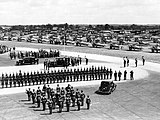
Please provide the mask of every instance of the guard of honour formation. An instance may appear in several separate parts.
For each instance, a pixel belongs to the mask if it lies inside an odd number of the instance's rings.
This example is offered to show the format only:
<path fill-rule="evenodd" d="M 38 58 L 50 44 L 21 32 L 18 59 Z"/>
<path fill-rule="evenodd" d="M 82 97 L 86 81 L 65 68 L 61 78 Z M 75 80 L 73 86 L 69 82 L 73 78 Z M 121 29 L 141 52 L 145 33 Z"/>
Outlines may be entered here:
<path fill-rule="evenodd" d="M 66 69 L 46 71 L 46 70 L 39 72 L 40 71 L 34 72 L 36 71 L 32 72 L 22 73 L 20 69 L 19 73 L 14 74 L 2 74 L 1 82 L 1 86 L 2 88 L 15 87 L 25 86 L 38 85 L 46 83 L 49 84 L 56 83 L 73 82 L 80 81 L 84 81 L 99 80 L 112 79 L 112 76 L 114 76 L 113 80 L 117 81 L 121 81 L 121 79 L 127 80 L 127 72 L 125 69 L 123 72 L 123 79 L 122 76 L 122 72 L 119 70 L 118 72 L 116 71 L 113 72 L 112 68 L 107 68 L 104 66 L 93 66 L 89 67 L 86 67 L 82 69 L 77 68 L 73 69 Z M 128 67 L 129 65 L 129 59 L 126 57 L 123 58 L 124 63 L 124 67 Z M 130 78 L 128 79 L 133 80 L 134 78 L 134 73 L 132 69 L 130 72 Z M 144 66 L 145 63 L 145 59 L 143 55 L 142 57 L 142 62 Z M 135 67 L 137 67 L 138 61 L 136 57 L 135 60 Z M 86 65 L 88 65 L 88 58 L 86 61 Z M 80 63 L 76 64 L 78 65 L 82 64 Z"/>
<path fill-rule="evenodd" d="M 66 111 L 69 112 L 71 108 L 76 107 L 77 107 L 78 112 L 83 107 L 84 109 L 85 104 L 86 102 L 86 107 L 85 107 L 88 111 L 90 109 L 91 101 L 91 100 L 88 94 L 87 97 L 83 91 L 84 90 L 79 91 L 78 89 L 74 90 L 73 85 L 72 87 L 69 83 L 68 86 L 66 88 L 58 86 L 60 85 L 58 83 L 56 89 L 50 88 L 50 85 L 46 86 L 46 84 L 45 83 L 43 87 L 41 90 L 39 86 L 37 90 L 33 89 L 31 92 L 31 89 L 26 90 L 26 93 L 28 97 L 28 101 L 32 101 L 32 103 L 36 106 L 34 107 L 40 108 L 42 104 L 43 109 L 41 110 L 45 111 L 47 107 L 45 106 L 48 106 L 49 112 L 49 114 L 52 114 L 52 111 L 58 109 L 58 112 L 61 113 L 65 108 L 63 107 L 66 107 Z"/>

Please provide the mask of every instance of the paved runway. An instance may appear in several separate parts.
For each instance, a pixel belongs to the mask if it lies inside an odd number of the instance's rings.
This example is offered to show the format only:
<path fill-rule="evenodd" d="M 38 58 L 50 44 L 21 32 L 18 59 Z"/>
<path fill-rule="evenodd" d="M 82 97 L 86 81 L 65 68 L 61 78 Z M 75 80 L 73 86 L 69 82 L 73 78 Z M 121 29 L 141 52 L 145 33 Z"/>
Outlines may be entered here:
<path fill-rule="evenodd" d="M 160 101 L 159 103 L 160 97 L 160 77 L 159 72 L 160 64 L 147 62 L 143 67 L 139 61 L 138 69 L 134 67 L 134 60 L 130 60 L 131 67 L 127 68 L 129 70 L 133 69 L 137 77 L 135 81 L 119 82 L 117 88 L 111 95 L 105 96 L 95 94 L 94 92 L 98 89 L 100 81 L 91 84 L 90 80 L 89 82 L 73 84 L 76 88 L 83 89 L 87 96 L 89 94 L 92 100 L 92 105 L 90 110 L 86 110 L 86 106 L 83 107 L 81 111 L 76 111 L 77 108 L 71 108 L 71 112 L 65 112 L 66 110 L 65 108 L 61 114 L 57 113 L 57 108 L 52 115 L 48 115 L 48 110 L 44 112 L 40 109 L 36 108 L 26 100 L 26 96 L 25 93 L 20 93 L 9 95 L 4 95 L 0 96 L 0 120 L 53 120 L 51 119 L 60 120 L 117 120 L 160 120 Z M 106 56 L 95 55 L 91 56 L 90 54 L 85 54 L 89 59 L 93 59 L 105 61 L 107 66 L 112 67 L 115 69 L 119 69 L 124 70 L 122 66 L 122 62 L 123 62 L 122 58 L 118 58 Z M 15 91 L 18 89 L 18 92 L 24 92 L 23 88 L 15 88 L 6 90 Z M 79 53 L 74 55 L 79 55 L 77 54 L 84 56 L 84 54 Z M 97 66 L 104 63 L 96 63 Z M 5 91 L 0 91 L 1 94 L 7 91 L 3 90 Z M 60 84 L 60 86 L 64 86 L 67 84 Z M 42 69 L 40 64 L 38 69 Z M 65 52 L 62 51 L 63 55 Z"/>

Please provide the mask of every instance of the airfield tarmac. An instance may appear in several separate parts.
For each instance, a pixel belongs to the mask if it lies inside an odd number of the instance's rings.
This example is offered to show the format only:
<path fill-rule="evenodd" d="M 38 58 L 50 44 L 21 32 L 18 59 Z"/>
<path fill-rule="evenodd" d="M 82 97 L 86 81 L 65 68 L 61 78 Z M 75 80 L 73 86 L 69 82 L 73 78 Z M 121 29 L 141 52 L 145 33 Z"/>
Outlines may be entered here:
<path fill-rule="evenodd" d="M 40 109 L 36 108 L 26 100 L 27 98 L 25 94 L 25 87 L 18 88 L 14 88 L 0 89 L 0 109 L 1 107 L 0 116 L 0 120 L 40 120 L 38 119 L 47 120 L 55 119 L 58 120 L 117 120 L 159 120 L 160 118 L 160 101 L 159 103 L 160 97 L 160 84 L 159 80 L 160 76 L 159 74 L 160 70 L 159 71 L 160 66 L 158 63 L 146 62 L 146 66 L 142 66 L 140 60 L 136 69 L 134 66 L 134 60 L 130 59 L 131 66 L 127 69 L 128 71 L 133 70 L 135 71 L 135 77 L 136 77 L 134 81 L 126 80 L 128 81 L 117 82 L 117 87 L 115 91 L 110 95 L 104 96 L 93 93 L 97 90 L 101 81 L 92 81 L 81 83 L 69 83 L 76 88 L 78 88 L 86 93 L 86 95 L 90 95 L 92 101 L 91 110 L 85 110 L 86 106 L 83 107 L 81 111 L 76 111 L 77 108 L 71 108 L 71 112 L 66 112 L 66 107 L 62 113 L 57 113 L 57 110 L 53 111 L 54 112 L 52 115 L 48 115 L 48 109 L 45 112 Z M 89 65 L 105 65 L 111 67 L 116 70 L 125 70 L 122 66 L 123 61 L 121 57 L 116 57 L 115 53 L 120 54 L 120 51 L 114 52 L 114 56 L 98 55 L 99 51 L 93 53 L 92 49 L 90 49 L 91 52 L 89 53 L 87 48 L 82 48 L 78 48 L 78 51 L 61 51 L 62 54 L 68 54 L 84 56 L 85 55 L 90 59 L 94 59 L 95 61 L 89 63 Z M 21 68 L 15 68 L 12 66 L 9 70 L 9 66 L 4 66 L 0 67 L 0 71 L 4 71 L 6 67 L 8 72 L 12 72 Z M 33 69 L 34 68 L 42 70 L 43 68 L 42 64 L 35 67 L 34 65 L 23 69 L 28 70 L 29 68 Z M 21 49 L 29 46 L 20 46 L 19 43 L 15 43 L 15 46 L 17 46 Z M 38 46 L 37 44 L 33 46 L 29 45 L 31 49 L 32 48 L 38 48 L 36 46 L 41 47 L 42 45 Z M 135 58 L 139 55 L 133 52 L 134 56 Z M 60 84 L 60 86 L 66 86 L 68 83 L 64 84 Z M 148 57 L 146 58 L 150 58 L 148 61 L 152 61 L 152 58 Z M 84 62 L 81 67 L 85 67 Z M 113 53 L 111 50 L 109 54 Z M 51 85 L 54 87 L 57 85 Z M 158 57 L 157 53 L 155 56 Z M 11 44 L 14 45 L 14 43 Z M 124 55 L 127 56 L 127 54 Z"/>

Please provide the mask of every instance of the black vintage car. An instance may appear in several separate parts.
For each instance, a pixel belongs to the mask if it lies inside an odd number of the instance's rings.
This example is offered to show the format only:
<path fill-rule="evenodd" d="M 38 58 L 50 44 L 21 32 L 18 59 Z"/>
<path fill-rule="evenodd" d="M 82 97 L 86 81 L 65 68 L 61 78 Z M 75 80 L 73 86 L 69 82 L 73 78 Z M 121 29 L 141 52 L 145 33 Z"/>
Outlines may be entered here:
<path fill-rule="evenodd" d="M 55 57 L 53 61 L 50 61 L 49 67 L 68 67 L 70 64 L 70 57 L 57 57 L 56 59 Z"/>
<path fill-rule="evenodd" d="M 22 59 L 18 59 L 20 60 L 16 61 L 16 65 L 27 65 L 38 64 L 39 63 L 39 59 L 37 59 L 33 57 L 25 57 Z"/>
<path fill-rule="evenodd" d="M 108 95 L 112 93 L 116 88 L 117 85 L 112 81 L 102 81 L 100 87 L 99 88 L 95 93 L 104 95 Z"/>

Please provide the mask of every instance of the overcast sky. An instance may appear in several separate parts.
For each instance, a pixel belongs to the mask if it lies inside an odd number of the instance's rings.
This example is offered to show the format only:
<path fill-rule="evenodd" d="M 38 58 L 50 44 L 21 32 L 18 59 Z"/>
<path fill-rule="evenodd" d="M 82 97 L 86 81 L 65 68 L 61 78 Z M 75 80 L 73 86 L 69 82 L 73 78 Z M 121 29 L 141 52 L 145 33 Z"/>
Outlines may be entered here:
<path fill-rule="evenodd" d="M 48 23 L 53 24 L 57 23 L 82 24 L 107 24 L 105 23 L 111 24 L 115 23 L 117 24 L 121 23 L 126 24 L 159 24 L 160 22 L 160 0 L 0 0 L 0 24 L 2 25 L 25 24 L 46 24 Z"/>

